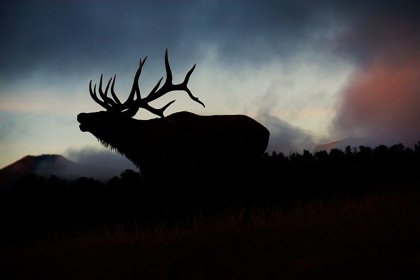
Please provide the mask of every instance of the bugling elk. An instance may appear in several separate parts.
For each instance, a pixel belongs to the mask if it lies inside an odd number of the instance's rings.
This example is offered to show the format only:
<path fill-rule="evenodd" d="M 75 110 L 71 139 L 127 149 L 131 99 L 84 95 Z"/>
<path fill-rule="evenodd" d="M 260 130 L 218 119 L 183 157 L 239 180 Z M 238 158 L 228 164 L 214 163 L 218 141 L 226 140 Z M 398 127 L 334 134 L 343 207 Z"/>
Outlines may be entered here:
<path fill-rule="evenodd" d="M 158 109 L 152 107 L 149 103 L 172 91 L 185 91 L 192 100 L 204 106 L 202 102 L 192 94 L 187 84 L 195 66 L 190 69 L 182 83 L 173 85 L 167 50 L 165 56 L 166 80 L 161 88 L 162 77 L 148 95 L 142 99 L 138 82 L 142 69 L 147 57 L 140 61 L 129 96 L 125 102 L 121 102 L 114 91 L 116 77 L 109 79 L 104 92 L 102 88 L 102 74 L 98 88 L 99 97 L 96 92 L 96 83 L 92 91 L 92 79 L 89 88 L 92 99 L 107 110 L 93 113 L 81 113 L 77 116 L 81 131 L 92 133 L 103 145 L 119 152 L 138 166 L 145 181 L 148 202 L 153 204 L 158 200 L 163 200 L 159 207 L 164 216 L 172 211 L 176 205 L 187 208 L 186 213 L 200 205 L 205 205 L 204 200 L 211 205 L 222 203 L 222 197 L 235 196 L 237 192 L 245 193 L 246 185 L 250 186 L 251 173 L 255 174 L 256 166 L 266 149 L 270 132 L 262 125 L 248 116 L 240 115 L 227 115 L 201 116 L 188 112 L 180 112 L 164 117 L 164 112 L 175 100 Z M 140 107 L 160 117 L 149 120 L 139 120 L 133 119 Z M 244 221 L 248 219 L 251 210 L 246 207 Z M 151 196 L 159 196 L 154 201 Z M 109 87 L 112 98 L 108 96 Z"/>

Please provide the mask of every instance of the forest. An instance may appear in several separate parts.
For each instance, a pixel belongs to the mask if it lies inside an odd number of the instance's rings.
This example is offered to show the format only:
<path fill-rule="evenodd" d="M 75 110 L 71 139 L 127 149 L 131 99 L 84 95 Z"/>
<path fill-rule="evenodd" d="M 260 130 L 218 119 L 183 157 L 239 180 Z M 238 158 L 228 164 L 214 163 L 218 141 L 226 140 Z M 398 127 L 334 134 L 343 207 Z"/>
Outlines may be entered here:
<path fill-rule="evenodd" d="M 0 262 L 2 279 L 356 279 L 409 279 L 420 276 L 420 172 L 420 141 L 412 149 L 402 145 L 350 148 L 312 153 L 308 151 L 286 155 L 279 153 L 266 154 L 252 171 L 244 171 L 240 178 L 222 178 L 215 174 L 215 179 L 185 178 L 185 185 L 172 185 L 170 177 L 160 181 L 165 184 L 146 185 L 139 172 L 128 170 L 104 183 L 85 176 L 69 183 L 56 177 L 45 178 L 25 173 L 11 193 L 2 193 L 0 197 Z M 243 223 L 248 208 L 252 211 L 247 223 Z"/>
<path fill-rule="evenodd" d="M 357 198 L 395 188 L 420 187 L 420 141 L 411 149 L 400 144 L 389 147 L 383 145 L 373 148 L 361 146 L 357 148 L 347 147 L 344 151 L 336 149 L 311 153 L 305 150 L 301 153 L 291 153 L 287 155 L 280 153 L 265 154 L 253 176 L 258 178 L 247 186 L 243 183 L 250 174 L 243 174 L 245 180 L 239 180 L 241 185 L 232 187 L 236 180 L 221 181 L 219 186 L 202 187 L 205 183 L 197 181 L 194 185 L 194 189 L 182 190 L 182 186 L 170 186 L 170 179 L 163 181 L 169 184 L 162 186 L 154 186 L 154 191 L 148 190 L 139 172 L 127 170 L 118 177 L 114 177 L 106 183 L 102 183 L 92 178 L 83 177 L 71 182 L 67 182 L 56 177 L 44 178 L 31 173 L 24 175 L 10 194 L 3 193 L 0 198 L 1 216 L 0 230 L 8 243 L 37 241 L 50 238 L 59 232 L 73 233 L 106 225 L 112 227 L 116 225 L 123 225 L 127 228 L 140 225 L 146 228 L 158 223 L 175 224 L 192 226 L 191 216 L 211 219 L 218 214 L 239 210 L 244 207 L 251 207 L 254 213 L 261 212 L 265 219 L 269 219 L 272 211 L 288 211 L 297 203 L 305 205 L 319 201 L 327 202 L 337 199 Z M 212 194 L 212 189 L 220 191 Z"/>

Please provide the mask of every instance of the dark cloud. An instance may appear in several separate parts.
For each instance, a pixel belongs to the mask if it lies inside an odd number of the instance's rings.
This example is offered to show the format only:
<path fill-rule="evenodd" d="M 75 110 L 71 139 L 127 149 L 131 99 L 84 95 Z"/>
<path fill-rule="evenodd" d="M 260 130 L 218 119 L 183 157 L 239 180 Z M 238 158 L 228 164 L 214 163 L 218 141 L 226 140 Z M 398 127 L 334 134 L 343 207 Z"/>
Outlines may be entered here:
<path fill-rule="evenodd" d="M 383 42 L 389 32 L 406 32 L 410 35 L 420 36 L 418 31 L 420 19 L 417 14 L 420 4 L 416 1 L 282 1 L 275 0 L 245 1 L 61 1 L 44 0 L 39 1 L 4 1 L 0 14 L 0 50 L 0 76 L 5 80 L 16 75 L 24 76 L 33 71 L 44 71 L 61 75 L 89 73 L 94 68 L 106 69 L 111 65 L 127 65 L 145 55 L 161 57 L 166 47 L 176 54 L 172 59 L 176 63 L 191 65 L 191 61 L 198 61 L 205 52 L 205 47 L 212 46 L 220 50 L 221 62 L 237 66 L 250 60 L 255 66 L 278 57 L 290 63 L 309 47 L 313 51 L 335 51 L 334 55 L 347 56 L 351 59 L 366 60 L 384 48 L 393 48 L 392 41 Z"/>
<path fill-rule="evenodd" d="M 311 31 L 329 24 L 325 17 L 316 17 L 318 8 L 309 1 L 274 1 L 123 1 L 11 1 L 2 6 L 2 11 L 0 15 L 1 35 L 0 73 L 2 77 L 24 76 L 34 71 L 44 71 L 61 75 L 86 73 L 97 66 L 103 69 L 117 61 L 119 65 L 125 65 L 134 60 L 137 61 L 140 55 L 154 55 L 161 57 L 166 47 L 178 55 L 172 59 L 176 63 L 182 63 L 186 56 L 194 61 L 199 60 L 207 46 L 214 46 L 219 49 L 222 56 L 221 63 L 237 64 L 249 60 L 256 64 L 272 59 L 274 54 L 286 58 L 313 43 L 310 35 Z"/>
<path fill-rule="evenodd" d="M 420 18 L 417 14 L 420 9 L 420 1 L 340 1 L 341 4 L 334 4 L 334 12 L 341 14 L 346 25 L 345 29 L 337 38 L 334 45 L 335 51 L 340 55 L 360 64 L 369 63 L 377 58 L 393 53 L 393 57 L 388 57 L 388 59 L 398 59 L 402 56 L 411 56 L 410 52 L 406 53 L 407 48 L 418 47 L 420 36 Z"/>

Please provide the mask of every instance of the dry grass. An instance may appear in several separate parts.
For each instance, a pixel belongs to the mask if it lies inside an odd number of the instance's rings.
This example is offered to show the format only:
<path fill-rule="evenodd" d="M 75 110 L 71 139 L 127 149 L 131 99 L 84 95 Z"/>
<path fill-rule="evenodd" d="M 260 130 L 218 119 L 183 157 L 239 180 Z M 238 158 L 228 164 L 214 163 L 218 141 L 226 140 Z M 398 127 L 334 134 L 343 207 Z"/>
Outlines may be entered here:
<path fill-rule="evenodd" d="M 240 226 L 242 212 L 232 213 L 211 221 L 198 220 L 193 229 L 156 227 L 148 230 L 136 228 L 132 230 L 103 228 L 82 232 L 72 238 L 63 234 L 46 244 L 36 244 L 4 252 L 2 263 L 7 267 L 3 272 L 11 279 L 352 279 L 356 278 L 373 279 L 404 279 L 412 275 L 420 276 L 420 204 L 420 191 L 413 187 L 398 191 L 389 191 L 381 194 L 345 201 L 336 200 L 330 203 L 315 203 L 308 206 L 297 205 L 289 212 L 274 211 L 272 221 L 266 221 L 259 215 L 254 215 L 248 226 Z"/>

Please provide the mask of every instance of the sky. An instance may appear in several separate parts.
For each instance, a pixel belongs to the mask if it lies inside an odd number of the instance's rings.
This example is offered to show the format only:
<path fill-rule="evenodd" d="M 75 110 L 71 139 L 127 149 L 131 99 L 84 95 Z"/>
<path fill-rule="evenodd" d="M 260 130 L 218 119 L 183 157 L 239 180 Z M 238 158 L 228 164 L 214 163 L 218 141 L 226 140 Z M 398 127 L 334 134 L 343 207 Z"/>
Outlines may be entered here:
<path fill-rule="evenodd" d="M 101 73 L 106 80 L 117 74 L 115 91 L 123 101 L 130 91 L 140 58 L 148 57 L 140 78 L 140 87 L 143 93 L 148 93 L 165 73 L 164 54 L 167 48 L 175 82 L 181 82 L 189 69 L 196 63 L 188 88 L 207 106 L 205 108 L 188 98 L 186 92 L 172 92 L 151 104 L 158 107 L 174 99 L 178 100 L 165 112 L 189 111 L 201 115 L 228 114 L 246 114 L 264 124 L 271 132 L 268 150 L 286 153 L 312 150 L 316 145 L 352 137 L 364 138 L 367 145 L 374 142 L 389 145 L 400 143 L 411 146 L 420 139 L 420 1 L 283 1 L 279 0 L 237 1 L 65 1 L 33 1 L 5 0 L 0 14 L 0 169 L 26 155 L 62 154 L 75 161 L 130 167 L 121 155 L 105 150 L 92 134 L 80 132 L 76 118 L 78 113 L 104 110 L 90 98 L 88 89 L 89 81 L 99 83 Z M 147 119 L 156 117 L 143 110 L 136 115 L 136 119 Z"/>

